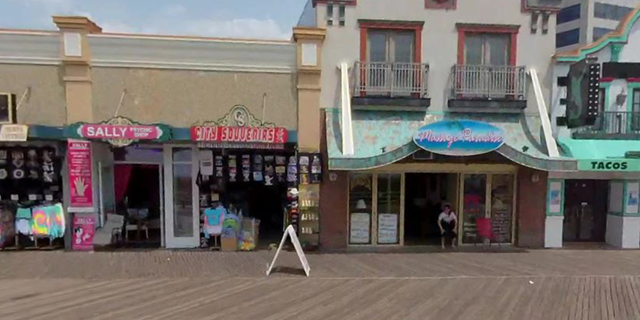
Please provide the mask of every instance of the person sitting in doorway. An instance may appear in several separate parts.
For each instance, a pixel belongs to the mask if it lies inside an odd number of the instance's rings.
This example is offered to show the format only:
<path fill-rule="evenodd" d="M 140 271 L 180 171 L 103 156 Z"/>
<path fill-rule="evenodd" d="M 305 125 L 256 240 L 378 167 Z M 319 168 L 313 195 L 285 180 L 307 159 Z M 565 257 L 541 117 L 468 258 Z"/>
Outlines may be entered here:
<path fill-rule="evenodd" d="M 445 247 L 445 242 L 447 238 L 450 238 L 452 247 L 456 246 L 457 235 L 456 231 L 457 223 L 457 218 L 455 212 L 451 211 L 451 207 L 448 203 L 443 206 L 443 212 L 439 214 L 438 221 L 438 225 L 440 229 L 441 235 L 441 241 L 442 249 L 446 248 Z"/>

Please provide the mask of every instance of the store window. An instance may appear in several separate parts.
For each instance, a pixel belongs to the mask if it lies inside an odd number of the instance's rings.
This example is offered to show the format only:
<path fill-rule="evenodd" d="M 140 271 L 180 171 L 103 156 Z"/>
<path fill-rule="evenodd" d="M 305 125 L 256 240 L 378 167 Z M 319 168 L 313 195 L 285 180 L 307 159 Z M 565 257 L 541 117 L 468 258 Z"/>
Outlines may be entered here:
<path fill-rule="evenodd" d="M 477 228 L 478 218 L 484 218 L 486 213 L 487 174 L 468 174 L 464 176 L 464 184 L 463 203 L 462 242 L 465 243 L 476 243 L 480 241 Z"/>
<path fill-rule="evenodd" d="M 372 174 L 365 173 L 363 174 L 350 174 L 349 191 L 349 244 L 372 244 L 372 239 L 371 234 L 373 210 L 372 206 L 373 202 Z"/>
<path fill-rule="evenodd" d="M 501 243 L 510 243 L 512 240 L 512 231 L 513 201 L 514 185 L 513 176 L 509 174 L 497 174 L 492 176 L 491 187 L 491 220 L 493 229 L 494 241 Z"/>
<path fill-rule="evenodd" d="M 639 88 L 635 88 L 632 92 L 633 93 L 632 100 L 632 107 L 631 122 L 632 130 L 636 131 L 640 130 L 640 90 Z"/>
<path fill-rule="evenodd" d="M 173 237 L 194 237 L 193 222 L 193 199 L 192 176 L 192 149 L 188 148 L 173 148 L 173 202 L 174 207 L 173 214 Z"/>
<path fill-rule="evenodd" d="M 401 204 L 401 187 L 402 183 L 401 174 L 379 174 L 377 180 L 377 244 L 399 244 L 399 239 Z"/>

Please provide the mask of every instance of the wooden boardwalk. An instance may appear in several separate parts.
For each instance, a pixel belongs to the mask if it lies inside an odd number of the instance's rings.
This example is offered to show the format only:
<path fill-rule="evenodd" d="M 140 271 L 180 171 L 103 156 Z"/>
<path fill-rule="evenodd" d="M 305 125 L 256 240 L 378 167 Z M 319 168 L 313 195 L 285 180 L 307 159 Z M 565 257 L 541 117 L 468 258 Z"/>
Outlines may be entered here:
<path fill-rule="evenodd" d="M 506 253 L 344 254 L 309 255 L 312 277 L 302 277 L 294 254 L 286 253 L 276 274 L 268 278 L 263 275 L 271 253 L 216 253 L 163 251 L 85 254 L 56 252 L 0 253 L 0 319 L 367 319 L 640 319 L 640 251 L 588 250 L 538 250 L 528 252 Z"/>

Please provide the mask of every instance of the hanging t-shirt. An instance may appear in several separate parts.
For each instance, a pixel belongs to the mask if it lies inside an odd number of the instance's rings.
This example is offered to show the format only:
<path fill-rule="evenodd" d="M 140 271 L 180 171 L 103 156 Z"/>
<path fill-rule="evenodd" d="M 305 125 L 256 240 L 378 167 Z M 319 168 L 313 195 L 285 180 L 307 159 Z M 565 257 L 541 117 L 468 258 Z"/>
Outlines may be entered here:
<path fill-rule="evenodd" d="M 223 207 L 219 207 L 217 208 L 210 208 L 205 210 L 204 212 L 205 218 L 205 222 L 207 225 L 214 226 L 221 225 L 224 218 L 227 213 L 227 210 Z"/>

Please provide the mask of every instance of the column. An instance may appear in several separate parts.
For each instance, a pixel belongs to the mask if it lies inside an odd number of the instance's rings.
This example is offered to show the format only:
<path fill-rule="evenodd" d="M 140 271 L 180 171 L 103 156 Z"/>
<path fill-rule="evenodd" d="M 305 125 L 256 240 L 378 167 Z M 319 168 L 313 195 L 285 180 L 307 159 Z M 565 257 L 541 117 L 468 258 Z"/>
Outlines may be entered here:
<path fill-rule="evenodd" d="M 545 248 L 561 248 L 563 243 L 563 230 L 564 210 L 565 184 L 563 179 L 549 179 L 547 185 L 547 202 L 546 209 L 545 232 Z"/>
<path fill-rule="evenodd" d="M 640 248 L 640 213 L 638 204 L 638 200 L 640 189 L 640 182 L 635 180 L 616 180 L 609 183 L 609 203 L 607 219 L 606 242 L 610 245 L 620 248 Z"/>
<path fill-rule="evenodd" d="M 316 28 L 294 28 L 293 33 L 297 48 L 297 78 L 298 110 L 298 149 L 301 154 L 307 154 L 311 167 L 317 166 L 321 166 L 321 124 L 324 119 L 320 111 L 320 94 L 321 90 L 320 79 L 322 67 L 321 62 L 322 43 L 325 37 L 325 30 Z M 320 184 L 305 184 L 301 183 L 299 187 L 300 223 L 300 238 L 303 243 L 313 247 L 320 246 Z"/>

